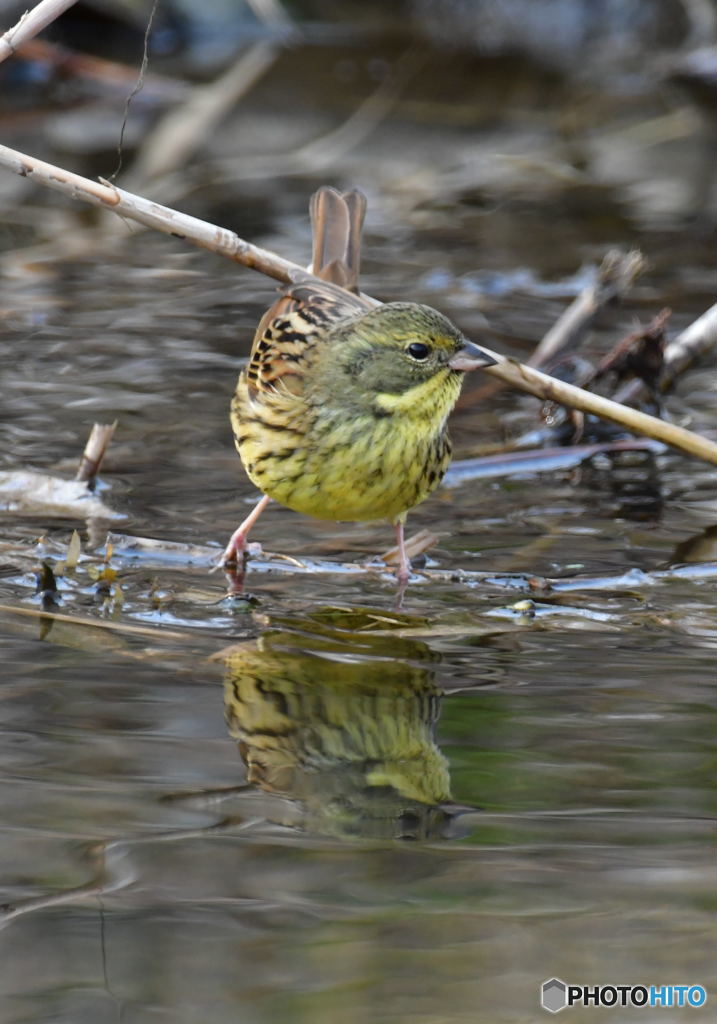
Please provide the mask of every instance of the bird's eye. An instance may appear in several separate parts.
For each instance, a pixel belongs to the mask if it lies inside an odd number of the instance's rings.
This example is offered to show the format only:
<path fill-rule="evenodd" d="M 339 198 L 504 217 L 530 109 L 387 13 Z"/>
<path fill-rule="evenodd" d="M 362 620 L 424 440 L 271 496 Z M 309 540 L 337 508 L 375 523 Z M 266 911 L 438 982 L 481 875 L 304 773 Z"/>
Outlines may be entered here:
<path fill-rule="evenodd" d="M 425 361 L 428 357 L 430 353 L 430 349 L 428 345 L 420 342 L 413 342 L 407 346 L 406 351 L 411 358 L 417 361 Z"/>

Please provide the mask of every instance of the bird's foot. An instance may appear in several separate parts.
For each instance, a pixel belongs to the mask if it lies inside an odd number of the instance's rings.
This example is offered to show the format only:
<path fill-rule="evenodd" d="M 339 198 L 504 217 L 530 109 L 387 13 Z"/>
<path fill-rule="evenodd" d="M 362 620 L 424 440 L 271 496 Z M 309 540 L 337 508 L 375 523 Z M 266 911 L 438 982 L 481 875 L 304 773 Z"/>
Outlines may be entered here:
<path fill-rule="evenodd" d="M 261 554 L 261 545 L 256 543 L 248 544 L 247 539 L 250 530 L 270 500 L 265 494 L 256 505 L 252 511 L 233 533 L 216 567 L 229 567 L 243 565 L 249 555 Z"/>
<path fill-rule="evenodd" d="M 229 539 L 229 543 L 225 547 L 215 565 L 213 565 L 211 571 L 214 572 L 218 569 L 229 569 L 236 571 L 240 565 L 243 570 L 248 558 L 256 558 L 263 550 L 257 540 L 248 545 L 246 532 L 242 532 L 241 525 Z"/>
<path fill-rule="evenodd" d="M 255 557 L 261 554 L 263 550 L 262 545 L 258 542 L 247 543 L 246 536 L 239 531 L 235 531 L 217 563 L 217 568 L 222 568 L 235 567 L 239 565 L 243 565 L 249 557 Z"/>

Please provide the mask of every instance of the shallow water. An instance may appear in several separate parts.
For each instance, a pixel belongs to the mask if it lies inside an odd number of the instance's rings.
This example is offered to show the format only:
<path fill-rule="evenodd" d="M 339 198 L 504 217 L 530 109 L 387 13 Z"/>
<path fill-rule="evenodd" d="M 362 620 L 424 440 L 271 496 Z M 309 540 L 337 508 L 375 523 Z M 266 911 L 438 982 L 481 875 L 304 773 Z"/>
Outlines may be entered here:
<path fill-rule="evenodd" d="M 108 523 L 6 501 L 0 516 L 0 627 L 2 631 L 0 975 L 4 1022 L 195 1021 L 530 1021 L 539 1018 L 539 984 L 554 975 L 576 984 L 701 984 L 715 993 L 715 578 L 711 571 L 717 487 L 713 469 L 673 454 L 597 457 L 581 467 L 497 476 L 443 489 L 410 517 L 408 531 L 429 528 L 439 536 L 427 565 L 445 575 L 414 580 L 399 613 L 390 573 L 351 571 L 393 542 L 388 526 L 319 523 L 271 506 L 255 532 L 266 549 L 316 567 L 260 559 L 248 568 L 249 600 L 227 597 L 223 578 L 206 567 L 254 496 L 232 450 L 226 411 L 241 357 L 274 286 L 172 240 L 144 236 L 116 251 L 5 267 L 10 291 L 0 355 L 3 372 L 0 473 L 29 469 L 71 479 L 91 422 L 119 420 L 97 495 L 118 517 Z M 595 331 L 602 343 L 671 302 L 679 329 L 712 303 L 716 270 L 712 248 L 674 222 L 645 224 L 628 204 L 613 218 L 607 193 L 599 205 L 508 204 L 486 211 L 452 200 L 425 206 L 397 230 L 390 204 L 376 200 L 369 217 L 364 289 L 385 298 L 416 298 L 441 307 L 475 337 L 484 313 L 501 336 L 494 346 L 524 356 L 580 286 L 579 268 L 613 244 L 642 243 L 654 267 L 623 309 L 605 316 Z M 301 259 L 308 250 L 307 198 L 317 180 L 251 186 L 263 205 L 246 200 L 252 240 Z M 454 418 L 457 455 L 466 457 L 537 423 L 534 400 L 503 392 Z M 669 406 L 675 417 L 713 436 L 715 393 L 712 369 L 688 374 Z M 43 560 L 55 568 L 59 590 L 42 605 L 34 574 Z M 61 571 L 74 526 L 83 534 L 78 568 Z M 695 1010 L 643 1011 L 645 1020 L 692 1020 Z M 130 557 L 128 537 L 158 538 L 159 548 Z M 531 576 L 563 580 L 562 588 L 530 588 Z M 365 161 L 366 189 L 382 194 Z"/>

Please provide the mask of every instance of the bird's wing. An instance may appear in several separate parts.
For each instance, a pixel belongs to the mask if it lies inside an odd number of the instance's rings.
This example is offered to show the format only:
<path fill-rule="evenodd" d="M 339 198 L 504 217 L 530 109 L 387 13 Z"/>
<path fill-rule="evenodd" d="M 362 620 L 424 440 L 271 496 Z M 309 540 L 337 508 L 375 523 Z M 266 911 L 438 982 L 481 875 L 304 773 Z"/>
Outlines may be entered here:
<path fill-rule="evenodd" d="M 303 364 L 310 358 L 316 342 L 325 335 L 334 323 L 370 309 L 374 303 L 358 293 L 361 230 L 366 206 L 366 199 L 358 190 L 342 194 L 330 187 L 322 187 L 312 198 L 313 251 L 312 270 L 315 277 L 295 283 L 283 290 L 280 298 L 268 309 L 257 326 L 245 378 L 250 394 L 280 388 L 295 394 L 302 392 Z"/>

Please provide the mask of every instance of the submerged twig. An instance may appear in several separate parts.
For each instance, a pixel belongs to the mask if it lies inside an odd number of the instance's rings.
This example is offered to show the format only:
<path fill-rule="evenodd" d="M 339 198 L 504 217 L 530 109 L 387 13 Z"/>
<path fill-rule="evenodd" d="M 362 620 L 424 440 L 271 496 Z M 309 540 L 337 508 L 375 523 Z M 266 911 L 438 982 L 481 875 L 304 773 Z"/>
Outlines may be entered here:
<path fill-rule="evenodd" d="M 79 626 L 84 626 L 159 639 L 169 638 L 187 640 L 195 640 L 194 636 L 187 632 L 141 626 L 121 622 L 68 614 L 46 610 L 0 604 L 0 615 L 9 614 L 44 620 L 53 620 Z"/>
<path fill-rule="evenodd" d="M 601 591 L 630 590 L 680 579 L 696 580 L 717 579 L 717 561 L 705 561 L 699 563 L 675 566 L 650 572 L 635 568 L 613 575 L 594 576 L 577 574 L 560 578 L 539 576 L 523 572 L 481 571 L 457 569 L 422 569 L 416 571 L 416 579 L 430 582 L 457 583 L 469 586 L 482 585 L 534 595 L 556 594 L 569 591 Z M 303 556 L 301 561 L 283 559 L 268 552 L 251 560 L 252 573 L 327 575 L 382 575 L 387 571 L 384 563 L 343 563 Z M 108 542 L 112 542 L 114 558 L 147 565 L 158 564 L 175 568 L 182 568 L 181 554 L 176 544 L 167 544 L 168 554 L 163 555 L 161 542 L 119 534 L 108 534 Z M 190 566 L 215 562 L 220 549 L 207 546 L 192 546 L 184 564 Z"/>
<path fill-rule="evenodd" d="M 660 454 L 666 450 L 663 445 L 650 439 L 631 439 L 615 441 L 512 451 L 453 461 L 447 471 L 442 483 L 443 487 L 453 488 L 476 479 L 491 479 L 528 473 L 532 474 L 570 470 L 599 454 L 619 453 L 629 451 L 639 451 Z"/>
<path fill-rule="evenodd" d="M 0 145 L 0 164 L 24 176 L 31 176 L 49 187 L 125 216 L 219 254 L 283 282 L 312 281 L 313 277 L 302 267 L 243 240 L 235 233 L 134 195 L 106 182 L 97 183 L 6 147 Z M 554 401 L 609 420 L 628 429 L 663 442 L 713 464 L 717 464 L 717 444 L 699 435 L 560 381 L 531 367 L 485 349 L 497 362 L 483 371 L 513 386 L 545 400 Z"/>

